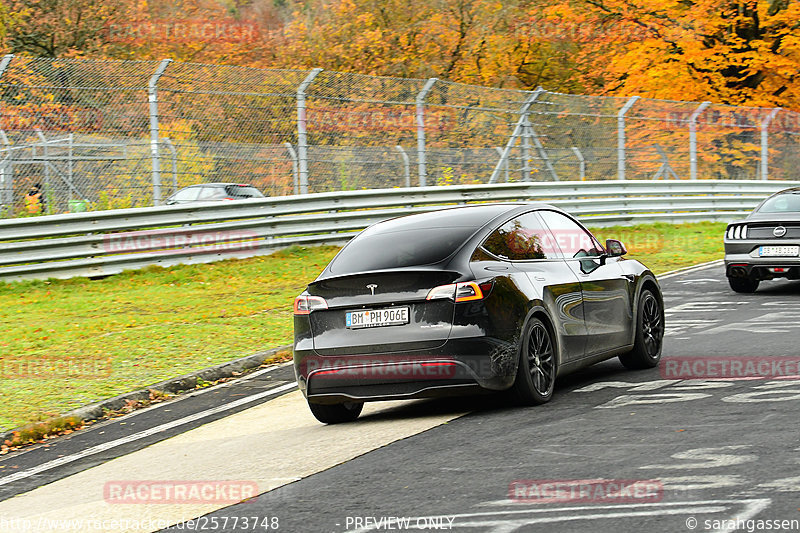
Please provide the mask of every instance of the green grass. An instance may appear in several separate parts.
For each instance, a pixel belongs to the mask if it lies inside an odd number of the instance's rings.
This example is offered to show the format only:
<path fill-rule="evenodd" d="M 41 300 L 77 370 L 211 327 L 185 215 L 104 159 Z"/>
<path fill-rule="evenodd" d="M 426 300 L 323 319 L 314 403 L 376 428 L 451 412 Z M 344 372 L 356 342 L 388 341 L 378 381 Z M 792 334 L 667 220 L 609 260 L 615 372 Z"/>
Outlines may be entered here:
<path fill-rule="evenodd" d="M 725 223 L 704 222 L 700 223 L 675 225 L 659 223 L 632 227 L 620 226 L 605 228 L 594 228 L 593 232 L 604 245 L 606 238 L 615 238 L 622 241 L 628 249 L 627 258 L 640 260 L 657 274 L 704 262 L 720 259 L 724 256 L 723 235 L 726 227 Z"/>
<path fill-rule="evenodd" d="M 338 249 L 334 247 L 294 248 L 263 257 L 169 268 L 151 267 L 92 281 L 84 278 L 0 284 L 0 322 L 6 325 L 0 344 L 0 431 L 52 417 L 76 407 L 259 351 L 292 342 L 292 300 L 321 271 Z M 661 224 L 636 227 L 608 228 L 596 231 L 599 238 L 616 237 L 628 245 L 629 257 L 643 260 L 656 273 L 722 257 L 722 224 L 698 224 L 677 226 Z"/>

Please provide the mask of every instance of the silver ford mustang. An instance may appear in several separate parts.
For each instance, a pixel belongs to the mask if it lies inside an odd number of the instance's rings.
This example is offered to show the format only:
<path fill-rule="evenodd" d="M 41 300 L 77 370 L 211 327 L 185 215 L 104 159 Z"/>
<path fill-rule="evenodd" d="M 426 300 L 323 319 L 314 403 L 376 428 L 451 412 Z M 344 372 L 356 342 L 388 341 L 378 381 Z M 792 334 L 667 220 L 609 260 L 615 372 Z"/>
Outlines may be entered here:
<path fill-rule="evenodd" d="M 752 293 L 756 291 L 761 281 L 777 278 L 800 279 L 800 187 L 781 190 L 766 199 L 745 219 L 728 224 L 724 238 L 726 274 L 731 288 L 739 293 Z"/>

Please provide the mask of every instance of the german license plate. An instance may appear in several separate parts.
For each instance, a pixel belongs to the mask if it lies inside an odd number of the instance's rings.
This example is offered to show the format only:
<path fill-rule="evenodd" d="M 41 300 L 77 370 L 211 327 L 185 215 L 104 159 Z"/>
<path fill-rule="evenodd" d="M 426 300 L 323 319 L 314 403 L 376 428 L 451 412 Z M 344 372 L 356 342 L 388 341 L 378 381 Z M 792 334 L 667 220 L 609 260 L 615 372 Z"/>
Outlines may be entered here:
<path fill-rule="evenodd" d="M 408 324 L 409 320 L 409 307 L 395 307 L 380 309 L 346 312 L 346 327 L 352 329 Z"/>
<path fill-rule="evenodd" d="M 759 247 L 759 257 L 797 257 L 800 253 L 800 246 L 793 245 L 791 246 L 763 246 Z"/>

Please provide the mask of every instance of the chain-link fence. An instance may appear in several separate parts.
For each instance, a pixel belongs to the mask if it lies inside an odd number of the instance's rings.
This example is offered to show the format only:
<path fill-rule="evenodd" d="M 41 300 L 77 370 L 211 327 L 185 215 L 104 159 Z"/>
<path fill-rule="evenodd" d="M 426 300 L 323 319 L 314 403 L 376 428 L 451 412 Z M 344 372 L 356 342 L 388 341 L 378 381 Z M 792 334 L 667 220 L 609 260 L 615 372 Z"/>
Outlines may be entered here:
<path fill-rule="evenodd" d="M 794 169 L 800 168 L 800 114 L 793 111 L 647 99 L 567 95 L 542 90 L 528 91 L 496 89 L 435 80 L 390 78 L 320 70 L 281 70 L 171 62 L 58 59 L 5 56 L 0 63 L 0 199 L 3 216 L 159 205 L 179 188 L 198 183 L 229 182 L 252 184 L 271 196 L 351 189 L 521 181 L 636 179 L 797 179 Z M 40 185 L 41 195 L 33 202 L 29 194 L 33 185 Z"/>

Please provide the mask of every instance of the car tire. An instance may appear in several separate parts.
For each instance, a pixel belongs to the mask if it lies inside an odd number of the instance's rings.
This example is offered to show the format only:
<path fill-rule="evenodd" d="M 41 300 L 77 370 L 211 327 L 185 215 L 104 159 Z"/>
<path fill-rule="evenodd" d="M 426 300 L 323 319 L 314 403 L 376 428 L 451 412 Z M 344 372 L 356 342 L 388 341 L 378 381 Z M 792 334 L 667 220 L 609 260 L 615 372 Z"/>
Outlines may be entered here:
<path fill-rule="evenodd" d="M 656 367 L 661 359 L 664 331 L 664 312 L 660 301 L 650 289 L 643 289 L 640 294 L 636 321 L 636 333 L 633 350 L 619 356 L 621 362 L 627 369 L 644 369 Z"/>
<path fill-rule="evenodd" d="M 349 422 L 356 420 L 362 411 L 363 406 L 363 402 L 350 402 L 335 404 L 319 404 L 309 402 L 309 407 L 312 413 L 318 421 L 327 424 L 335 424 Z"/>
<path fill-rule="evenodd" d="M 522 341 L 516 377 L 512 389 L 516 400 L 523 405 L 539 405 L 547 402 L 552 398 L 557 371 L 556 353 L 557 353 L 555 341 L 550 329 L 542 320 L 532 317 L 527 325 Z"/>
<path fill-rule="evenodd" d="M 760 283 L 760 280 L 749 277 L 729 277 L 728 280 L 730 288 L 737 293 L 755 293 Z"/>

